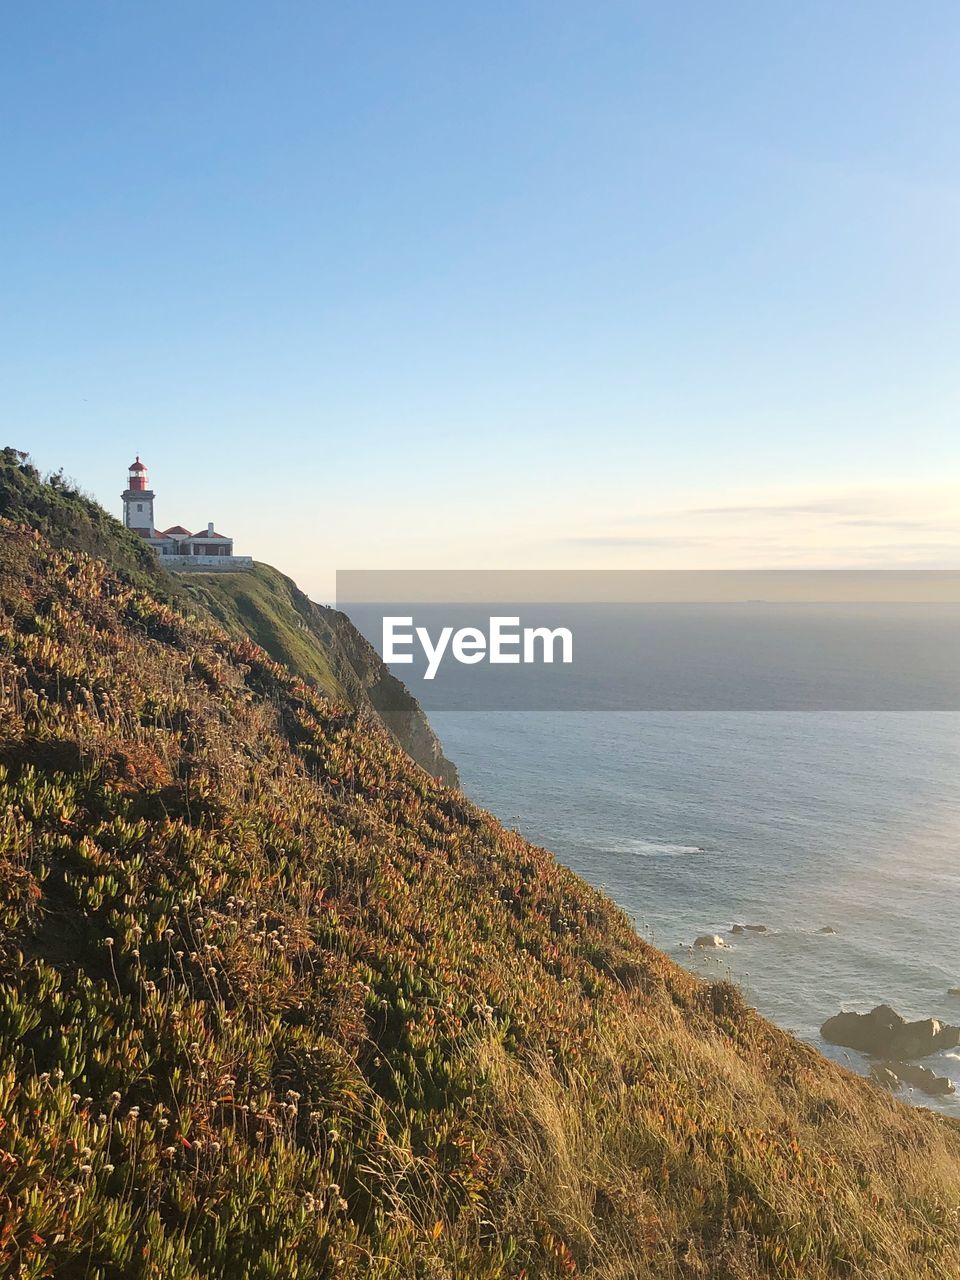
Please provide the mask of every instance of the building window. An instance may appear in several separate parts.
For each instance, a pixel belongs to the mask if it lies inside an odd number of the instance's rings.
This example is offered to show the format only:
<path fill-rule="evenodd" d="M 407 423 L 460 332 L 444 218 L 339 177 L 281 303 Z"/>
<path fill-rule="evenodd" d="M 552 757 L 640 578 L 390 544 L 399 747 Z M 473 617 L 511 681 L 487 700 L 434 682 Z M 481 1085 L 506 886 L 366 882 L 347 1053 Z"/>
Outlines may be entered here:
<path fill-rule="evenodd" d="M 137 511 L 142 513 L 143 509 L 143 504 L 138 502 L 137 507 Z"/>

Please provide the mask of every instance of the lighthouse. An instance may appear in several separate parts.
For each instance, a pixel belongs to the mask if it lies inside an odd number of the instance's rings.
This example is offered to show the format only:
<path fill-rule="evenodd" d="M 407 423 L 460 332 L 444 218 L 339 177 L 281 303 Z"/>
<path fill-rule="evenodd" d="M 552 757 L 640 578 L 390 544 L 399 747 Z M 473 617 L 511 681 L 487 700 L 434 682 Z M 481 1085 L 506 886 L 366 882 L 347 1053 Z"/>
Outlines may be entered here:
<path fill-rule="evenodd" d="M 193 535 L 185 526 L 176 525 L 164 530 L 156 529 L 154 511 L 154 491 L 150 488 L 147 468 L 138 455 L 128 469 L 127 489 L 122 493 L 124 525 L 141 538 L 162 558 L 165 568 L 178 572 L 217 571 L 234 572 L 253 568 L 252 557 L 233 555 L 233 539 L 217 531 L 211 522 Z"/>
<path fill-rule="evenodd" d="M 124 506 L 124 525 L 143 537 L 153 538 L 155 534 L 154 513 L 154 492 L 149 489 L 149 484 L 147 468 L 137 455 L 134 463 L 129 466 L 128 485 L 122 496 Z"/>

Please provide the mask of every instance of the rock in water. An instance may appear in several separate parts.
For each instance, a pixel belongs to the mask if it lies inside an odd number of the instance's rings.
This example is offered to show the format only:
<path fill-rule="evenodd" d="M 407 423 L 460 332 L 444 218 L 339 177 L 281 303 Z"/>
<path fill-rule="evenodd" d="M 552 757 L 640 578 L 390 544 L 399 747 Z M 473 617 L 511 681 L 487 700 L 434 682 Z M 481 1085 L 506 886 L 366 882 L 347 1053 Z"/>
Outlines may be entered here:
<path fill-rule="evenodd" d="M 871 1068 L 870 1076 L 878 1085 L 891 1091 L 895 1091 L 906 1085 L 932 1096 L 940 1096 L 952 1094 L 956 1091 L 955 1086 L 949 1078 L 936 1075 L 933 1071 L 919 1065 L 899 1063 L 875 1063 Z"/>
<path fill-rule="evenodd" d="M 819 933 L 827 935 L 834 935 L 838 931 L 833 927 L 828 925 L 820 928 Z"/>
<path fill-rule="evenodd" d="M 693 944 L 695 948 L 724 948 L 728 945 L 720 935 L 701 935 L 696 938 Z"/>
<path fill-rule="evenodd" d="M 925 1057 L 934 1052 L 955 1048 L 960 1042 L 960 1029 L 952 1027 L 933 1018 L 905 1024 L 896 1031 L 891 1047 L 891 1056 L 901 1060 Z"/>
<path fill-rule="evenodd" d="M 902 1079 L 893 1068 L 884 1064 L 876 1063 L 871 1066 L 870 1076 L 878 1085 L 892 1092 L 897 1091 L 902 1085 Z"/>
<path fill-rule="evenodd" d="M 933 1071 L 921 1066 L 912 1064 L 899 1064 L 896 1068 L 896 1073 L 903 1083 L 932 1096 L 940 1096 L 955 1093 L 955 1086 L 949 1078 L 936 1075 Z"/>
<path fill-rule="evenodd" d="M 932 1018 L 909 1023 L 890 1006 L 880 1005 L 867 1014 L 848 1013 L 843 1012 L 827 1020 L 821 1027 L 821 1034 L 828 1042 L 845 1046 L 871 1055 L 900 1061 L 923 1057 L 957 1047 L 960 1042 L 960 1028 L 941 1023 Z"/>

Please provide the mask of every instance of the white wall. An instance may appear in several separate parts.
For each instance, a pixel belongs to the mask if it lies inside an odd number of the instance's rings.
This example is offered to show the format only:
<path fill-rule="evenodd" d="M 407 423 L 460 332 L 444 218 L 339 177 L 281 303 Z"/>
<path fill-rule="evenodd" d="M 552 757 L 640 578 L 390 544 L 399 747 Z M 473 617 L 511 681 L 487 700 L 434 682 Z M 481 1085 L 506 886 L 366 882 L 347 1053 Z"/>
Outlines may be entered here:
<path fill-rule="evenodd" d="M 191 555 L 163 555 L 162 560 L 164 568 L 176 571 L 211 571 L 232 572 L 253 568 L 253 559 L 249 556 L 213 556 Z"/>
<path fill-rule="evenodd" d="M 126 526 L 131 528 L 152 530 L 154 528 L 153 499 L 142 496 L 135 496 L 130 499 L 125 499 Z"/>

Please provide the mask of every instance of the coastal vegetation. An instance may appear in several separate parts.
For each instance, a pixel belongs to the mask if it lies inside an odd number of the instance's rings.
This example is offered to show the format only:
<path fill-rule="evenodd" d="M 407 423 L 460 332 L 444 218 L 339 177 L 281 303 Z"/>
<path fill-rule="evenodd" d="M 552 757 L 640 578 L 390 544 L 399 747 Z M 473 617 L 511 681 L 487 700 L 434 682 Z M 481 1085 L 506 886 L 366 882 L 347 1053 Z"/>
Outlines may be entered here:
<path fill-rule="evenodd" d="M 903 1104 L 762 1020 L 728 983 L 702 983 L 648 944 L 606 897 L 413 762 L 383 726 L 278 662 L 234 624 L 229 633 L 140 564 L 120 526 L 105 524 L 91 555 L 54 538 L 56 519 L 22 507 L 0 523 L 0 1277 L 68 1280 L 445 1280 L 630 1280 L 960 1276 L 960 1125 Z"/>

